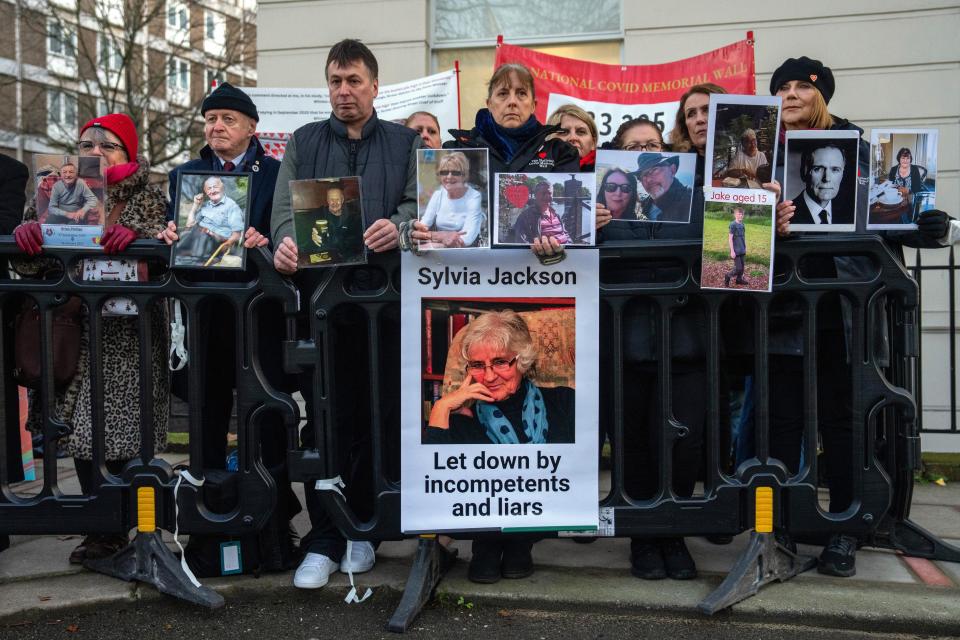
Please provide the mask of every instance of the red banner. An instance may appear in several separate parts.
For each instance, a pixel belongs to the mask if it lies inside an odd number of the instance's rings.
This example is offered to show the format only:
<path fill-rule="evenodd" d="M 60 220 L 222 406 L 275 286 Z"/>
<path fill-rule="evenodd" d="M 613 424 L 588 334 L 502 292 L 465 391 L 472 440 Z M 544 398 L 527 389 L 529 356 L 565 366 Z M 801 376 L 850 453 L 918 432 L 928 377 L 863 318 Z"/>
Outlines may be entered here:
<path fill-rule="evenodd" d="M 554 109 L 565 103 L 577 104 L 595 116 L 602 140 L 610 139 L 621 122 L 638 117 L 655 121 L 665 133 L 671 129 L 680 96 L 695 84 L 710 82 L 723 86 L 732 94 L 755 94 L 754 54 L 753 41 L 746 39 L 697 56 L 674 62 L 652 65 L 608 65 L 550 55 L 503 43 L 498 45 L 495 66 L 507 63 L 520 63 L 529 68 L 534 77 L 538 104 L 536 115 L 542 123 Z"/>

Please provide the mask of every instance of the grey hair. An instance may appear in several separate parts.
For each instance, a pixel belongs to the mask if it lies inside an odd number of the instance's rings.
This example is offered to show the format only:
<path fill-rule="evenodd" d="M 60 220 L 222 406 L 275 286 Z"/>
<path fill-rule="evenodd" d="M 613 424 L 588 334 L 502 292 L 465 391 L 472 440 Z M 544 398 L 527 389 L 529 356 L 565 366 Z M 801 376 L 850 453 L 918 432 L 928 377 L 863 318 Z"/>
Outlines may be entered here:
<path fill-rule="evenodd" d="M 464 361 L 469 361 L 468 353 L 473 346 L 482 344 L 494 347 L 506 352 L 514 352 L 517 356 L 517 369 L 523 376 L 532 371 L 539 354 L 526 323 L 515 311 L 507 310 L 486 312 L 465 326 L 460 352 Z"/>
<path fill-rule="evenodd" d="M 222 179 L 217 176 L 209 176 L 204 182 L 204 187 L 205 187 L 215 182 L 219 183 L 222 188 L 224 185 Z"/>

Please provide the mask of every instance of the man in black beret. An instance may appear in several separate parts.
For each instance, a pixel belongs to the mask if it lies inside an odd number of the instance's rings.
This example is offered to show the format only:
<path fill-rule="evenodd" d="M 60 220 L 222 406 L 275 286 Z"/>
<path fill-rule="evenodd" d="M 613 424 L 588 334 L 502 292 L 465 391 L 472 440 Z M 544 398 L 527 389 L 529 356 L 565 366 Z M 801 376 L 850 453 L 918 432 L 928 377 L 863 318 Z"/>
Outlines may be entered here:
<path fill-rule="evenodd" d="M 692 190 L 684 185 L 675 177 L 679 167 L 680 158 L 676 155 L 666 155 L 658 153 L 643 153 L 638 156 L 638 167 L 635 175 L 649 197 L 642 200 L 641 211 L 648 220 L 662 222 L 689 222 L 692 198 Z"/>

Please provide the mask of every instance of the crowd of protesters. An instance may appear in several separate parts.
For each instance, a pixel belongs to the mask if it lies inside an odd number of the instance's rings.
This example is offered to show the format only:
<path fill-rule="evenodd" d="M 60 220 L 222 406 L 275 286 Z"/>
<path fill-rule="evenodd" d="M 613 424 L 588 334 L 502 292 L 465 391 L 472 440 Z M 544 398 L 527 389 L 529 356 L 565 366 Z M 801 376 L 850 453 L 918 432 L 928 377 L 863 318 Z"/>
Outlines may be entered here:
<path fill-rule="evenodd" d="M 106 209 L 113 216 L 100 241 L 107 253 L 123 252 L 135 238 L 175 242 L 179 237 L 173 204 L 179 171 L 252 172 L 250 225 L 235 242 L 272 249 L 275 271 L 290 277 L 306 301 L 325 277 L 320 271 L 298 269 L 289 181 L 334 176 L 361 176 L 365 247 L 375 254 L 410 248 L 431 239 L 427 226 L 417 222 L 417 150 L 441 147 L 442 129 L 434 114 L 413 112 L 403 125 L 380 119 L 373 106 L 379 84 L 377 59 L 363 43 L 347 39 L 331 47 L 324 69 L 333 113 L 328 119 L 303 126 L 292 134 L 281 163 L 269 157 L 256 137 L 257 107 L 243 91 L 224 82 L 201 103 L 206 143 L 198 157 L 171 171 L 169 199 L 147 180 L 150 165 L 139 155 L 135 122 L 123 114 L 107 114 L 89 121 L 79 132 L 79 153 L 106 158 Z M 726 92 L 720 85 L 700 84 L 683 94 L 672 130 L 664 132 L 646 119 L 624 122 L 607 148 L 649 152 L 638 167 L 608 172 L 600 187 L 596 218 L 599 245 L 662 240 L 699 241 L 703 233 L 703 194 L 710 94 Z M 443 149 L 488 149 L 491 173 L 592 171 L 600 143 L 591 115 L 573 104 L 560 107 L 542 124 L 535 115 L 537 100 L 533 76 L 523 65 L 507 64 L 496 69 L 488 82 L 486 107 L 477 111 L 473 128 L 451 131 Z M 260 346 L 269 377 L 304 395 L 307 419 L 297 443 L 278 417 L 260 425 L 262 459 L 275 473 L 281 495 L 276 512 L 282 568 L 297 566 L 293 583 L 302 589 L 322 588 L 334 571 L 357 573 L 370 570 L 376 562 L 376 543 L 346 541 L 311 482 L 304 489 L 312 527 L 297 546 L 288 524 L 300 508 L 283 468 L 287 446 L 316 449 L 311 376 L 284 379 L 279 347 Z M 650 302 L 630 304 L 623 315 L 624 385 L 638 392 L 624 394 L 624 442 L 613 441 L 610 362 L 601 357 L 601 430 L 628 460 L 624 488 L 635 499 L 651 497 L 657 481 L 657 430 L 668 418 L 660 414 L 657 328 Z M 371 481 L 371 411 L 365 391 L 368 328 L 353 308 L 344 308 L 330 318 L 337 402 L 338 459 L 350 508 L 362 520 L 372 517 L 376 497 Z M 681 498 L 692 495 L 703 468 L 708 412 L 706 394 L 689 392 L 708 388 L 705 308 L 689 305 L 672 315 L 672 419 L 686 427 L 687 435 L 673 447 L 673 492 Z M 818 420 L 833 513 L 845 511 L 852 501 L 850 372 L 845 348 L 850 322 L 837 297 L 817 313 L 820 367 L 835 374 L 819 377 Z M 793 317 L 803 312 L 786 301 L 770 328 L 770 452 L 794 474 L 811 451 L 803 451 L 803 335 Z M 139 452 L 138 341 L 135 316 L 104 321 L 101 331 L 106 398 L 106 470 L 117 475 Z M 201 309 L 204 347 L 203 467 L 223 470 L 235 380 L 213 364 L 234 359 L 235 323 L 231 306 L 214 303 Z M 783 99 L 782 129 L 862 130 L 827 110 L 836 88 L 833 72 L 819 61 L 804 57 L 787 59 L 771 76 L 770 93 Z M 24 276 L 39 277 L 57 266 L 43 259 L 43 237 L 34 206 L 22 207 L 27 171 L 12 159 L 0 155 L 0 233 L 13 233 L 24 256 L 11 265 Z M 89 326 L 85 321 L 80 362 L 74 380 L 56 396 L 56 417 L 71 428 L 65 442 L 85 492 L 104 479 L 92 462 Z M 531 551 L 536 538 L 489 535 L 475 539 L 468 577 L 480 583 L 529 576 L 534 569 Z M 692 579 L 698 570 L 681 536 L 632 538 L 631 571 L 642 579 Z M 656 220 L 667 211 L 672 175 L 667 151 L 694 152 L 697 158 L 690 223 L 670 224 Z M 155 449 L 165 446 L 170 388 L 166 385 L 166 313 L 157 312 L 153 344 Z M 917 231 L 885 233 L 884 240 L 902 257 L 901 247 L 937 247 L 947 233 L 948 215 L 934 209 L 920 214 Z M 837 576 L 854 575 L 857 537 L 839 533 L 829 539 L 820 557 L 819 570 Z M 378 360 L 385 378 L 400 377 L 400 318 L 387 312 L 382 320 Z M 125 534 L 87 536 L 69 557 L 73 563 L 108 556 L 127 543 Z M 563 259 L 564 246 L 537 226 L 522 237 L 545 265 Z M 400 397 L 396 390 L 383 393 L 378 410 L 389 436 L 399 439 Z M 857 271 L 863 257 L 825 257 L 812 267 L 824 278 Z M 769 161 L 756 151 L 756 133 L 745 132 L 737 158 L 747 171 Z M 778 239 L 787 241 L 796 203 L 785 199 L 775 207 Z M 260 330 L 280 340 L 284 322 L 278 313 L 263 319 Z M 773 180 L 762 186 L 780 196 L 784 161 L 778 155 Z M 378 272 L 368 269 L 362 287 L 379 290 Z M 638 187 L 659 195 L 646 205 L 639 203 Z M 861 193 L 857 221 L 866 221 L 867 198 Z M 729 414 L 720 440 L 730 451 Z M 650 220 L 644 225 L 609 224 L 620 219 Z M 725 399 L 735 380 L 717 380 Z M 31 398 L 29 425 L 40 429 Z M 784 533 L 779 542 L 792 550 L 796 544 Z M 721 545 L 730 539 L 718 534 L 709 539 Z M 659 191 L 650 184 L 666 175 Z M 9 441 L 7 451 L 18 451 L 19 443 Z M 238 276 L 215 274 L 226 283 Z"/>

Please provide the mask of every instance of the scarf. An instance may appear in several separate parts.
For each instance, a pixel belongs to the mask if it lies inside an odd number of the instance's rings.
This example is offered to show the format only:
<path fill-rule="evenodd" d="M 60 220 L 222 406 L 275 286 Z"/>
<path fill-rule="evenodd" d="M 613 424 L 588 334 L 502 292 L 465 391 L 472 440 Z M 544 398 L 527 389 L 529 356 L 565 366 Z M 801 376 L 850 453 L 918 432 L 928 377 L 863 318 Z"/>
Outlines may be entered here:
<path fill-rule="evenodd" d="M 104 176 L 107 184 L 112 185 L 118 183 L 134 174 L 139 168 L 139 163 L 135 161 L 107 167 L 104 172 Z"/>
<path fill-rule="evenodd" d="M 593 150 L 586 155 L 580 158 L 580 167 L 581 171 L 592 171 L 595 165 L 596 159 L 596 150 Z"/>
<path fill-rule="evenodd" d="M 528 378 L 523 381 L 524 395 L 522 407 L 522 420 L 524 432 L 531 444 L 545 444 L 548 430 L 546 416 L 546 410 L 541 392 Z M 485 428 L 488 439 L 495 444 L 520 444 L 515 428 L 507 419 L 503 413 L 495 404 L 482 401 L 477 401 L 476 408 L 477 416 L 481 424 Z"/>
<path fill-rule="evenodd" d="M 540 124 L 533 115 L 520 127 L 512 128 L 505 128 L 496 123 L 492 115 L 488 109 L 480 109 L 477 113 L 475 125 L 481 134 L 500 154 L 507 162 L 511 162 L 520 146 L 532 138 L 539 130 Z"/>

